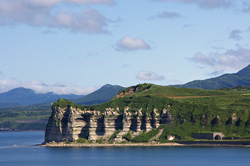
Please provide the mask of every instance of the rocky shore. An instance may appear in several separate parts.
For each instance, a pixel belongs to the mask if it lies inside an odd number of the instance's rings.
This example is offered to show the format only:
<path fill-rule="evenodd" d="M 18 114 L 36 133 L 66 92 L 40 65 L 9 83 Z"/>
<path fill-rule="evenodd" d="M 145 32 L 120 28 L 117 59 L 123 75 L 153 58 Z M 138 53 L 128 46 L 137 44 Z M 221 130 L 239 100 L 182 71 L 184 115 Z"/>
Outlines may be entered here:
<path fill-rule="evenodd" d="M 250 147 L 250 142 L 247 143 L 243 142 L 244 143 L 238 142 L 224 142 L 200 141 L 188 141 L 190 142 L 185 142 L 181 143 L 177 142 L 165 143 L 123 143 L 125 144 L 119 143 L 107 144 L 89 143 L 68 143 L 64 142 L 54 143 L 56 142 L 51 143 L 47 143 L 39 145 L 37 146 L 52 147 L 165 147 L 170 146 L 174 147 L 187 146 L 200 147 L 198 146 L 205 147 Z"/>
<path fill-rule="evenodd" d="M 185 145 L 177 143 L 165 143 L 161 144 L 145 143 L 134 143 L 118 144 L 120 143 L 112 144 L 107 144 L 89 143 L 82 143 L 84 144 L 78 143 L 72 143 L 68 144 L 64 142 L 59 142 L 61 143 L 48 143 L 39 145 L 39 146 L 52 147 L 142 147 L 146 146 L 153 147 L 170 146 L 185 146 Z"/>

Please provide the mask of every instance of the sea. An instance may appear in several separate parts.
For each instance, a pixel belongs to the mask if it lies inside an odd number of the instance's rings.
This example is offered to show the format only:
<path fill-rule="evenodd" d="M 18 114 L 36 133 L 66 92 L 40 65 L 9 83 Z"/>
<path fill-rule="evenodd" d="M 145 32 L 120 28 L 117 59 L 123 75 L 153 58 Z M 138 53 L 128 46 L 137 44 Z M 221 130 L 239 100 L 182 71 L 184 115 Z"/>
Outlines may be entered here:
<path fill-rule="evenodd" d="M 44 140 L 44 132 L 40 131 L 35 131 L 31 132 L 0 132 L 0 166 L 76 166 L 218 166 L 250 166 L 250 148 L 238 147 L 73 147 L 64 148 L 62 147 L 46 147 L 36 146 L 37 144 L 41 144 Z"/>

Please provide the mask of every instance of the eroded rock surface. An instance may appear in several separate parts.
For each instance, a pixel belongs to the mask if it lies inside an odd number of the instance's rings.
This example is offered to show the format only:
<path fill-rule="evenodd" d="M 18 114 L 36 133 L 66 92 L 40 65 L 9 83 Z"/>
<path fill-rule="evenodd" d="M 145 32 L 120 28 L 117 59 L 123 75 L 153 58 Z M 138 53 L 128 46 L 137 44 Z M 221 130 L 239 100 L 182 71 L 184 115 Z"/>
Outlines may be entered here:
<path fill-rule="evenodd" d="M 88 140 L 95 141 L 101 138 L 108 139 L 112 134 L 118 130 L 122 130 L 117 136 L 115 140 L 120 141 L 122 140 L 122 136 L 132 130 L 132 136 L 138 135 L 143 131 L 149 131 L 155 128 L 159 127 L 160 124 L 170 124 L 173 119 L 172 115 L 169 110 L 164 108 L 159 116 L 157 108 L 152 110 L 151 114 L 146 113 L 142 113 L 141 109 L 133 113 L 129 111 L 131 109 L 128 107 L 124 108 L 123 112 L 119 114 L 117 110 L 119 111 L 119 108 L 114 109 L 112 108 L 106 108 L 106 112 L 102 112 L 95 110 L 92 111 L 88 110 L 83 110 L 76 108 L 72 107 L 64 108 L 56 107 L 52 107 L 52 113 L 47 124 L 45 135 L 45 142 L 51 142 L 74 141 L 80 138 L 84 138 Z"/>

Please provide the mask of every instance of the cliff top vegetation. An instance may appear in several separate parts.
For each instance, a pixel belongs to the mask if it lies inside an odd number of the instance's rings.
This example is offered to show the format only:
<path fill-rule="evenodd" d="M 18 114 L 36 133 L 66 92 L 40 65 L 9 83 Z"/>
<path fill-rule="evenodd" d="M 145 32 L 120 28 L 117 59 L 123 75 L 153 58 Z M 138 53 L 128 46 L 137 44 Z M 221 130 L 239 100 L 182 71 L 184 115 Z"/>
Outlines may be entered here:
<path fill-rule="evenodd" d="M 125 109 L 135 115 L 139 109 L 144 116 L 147 112 L 148 117 L 156 116 L 156 118 L 161 118 L 163 110 L 168 111 L 171 119 L 171 124 L 164 124 L 160 127 L 164 128 L 164 131 L 160 138 L 160 142 L 165 142 L 168 135 L 172 135 L 176 136 L 176 139 L 185 140 L 191 139 L 193 133 L 208 132 L 221 132 L 227 136 L 237 136 L 242 137 L 250 135 L 250 87 L 246 87 L 224 88 L 216 90 L 192 89 L 171 87 L 154 85 L 155 84 L 138 84 L 140 85 L 130 87 L 120 91 L 118 95 L 108 102 L 99 105 L 89 106 L 81 106 L 67 100 L 60 99 L 52 106 L 61 107 L 70 107 L 68 106 L 76 107 L 81 109 L 94 110 L 105 112 L 107 108 L 113 108 L 113 110 L 121 114 Z M 153 110 L 156 110 L 156 115 L 153 115 Z"/>

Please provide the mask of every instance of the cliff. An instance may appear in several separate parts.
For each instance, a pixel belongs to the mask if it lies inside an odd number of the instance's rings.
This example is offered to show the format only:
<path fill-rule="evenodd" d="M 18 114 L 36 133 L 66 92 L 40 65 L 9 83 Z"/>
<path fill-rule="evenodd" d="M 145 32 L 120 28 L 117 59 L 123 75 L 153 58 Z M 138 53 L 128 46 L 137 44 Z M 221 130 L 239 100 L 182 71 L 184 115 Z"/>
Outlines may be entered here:
<path fill-rule="evenodd" d="M 159 127 L 160 124 L 170 124 L 173 118 L 171 114 L 168 110 L 164 108 L 160 116 L 158 114 L 156 109 L 152 110 L 151 114 L 145 113 L 144 114 L 139 110 L 133 113 L 129 112 L 130 108 L 128 107 L 124 108 L 121 114 L 118 113 L 119 108 L 106 108 L 105 112 L 102 112 L 94 110 L 84 110 L 71 106 L 64 108 L 53 106 L 52 109 L 52 113 L 47 124 L 45 135 L 45 143 L 55 141 L 55 142 L 68 141 L 75 141 L 80 138 L 84 138 L 90 141 L 96 141 L 100 139 L 107 140 L 115 133 L 119 131 L 115 136 L 115 141 L 120 142 L 126 139 L 121 136 L 131 132 L 132 137 L 143 133 Z"/>

